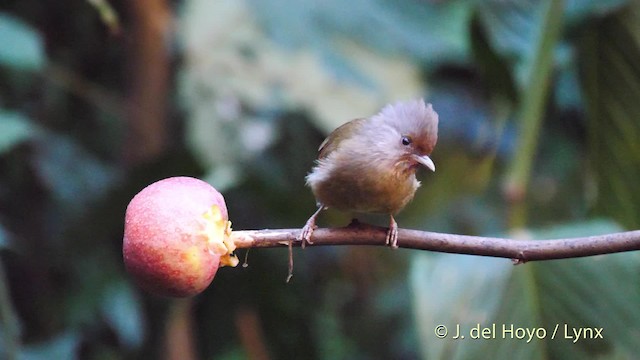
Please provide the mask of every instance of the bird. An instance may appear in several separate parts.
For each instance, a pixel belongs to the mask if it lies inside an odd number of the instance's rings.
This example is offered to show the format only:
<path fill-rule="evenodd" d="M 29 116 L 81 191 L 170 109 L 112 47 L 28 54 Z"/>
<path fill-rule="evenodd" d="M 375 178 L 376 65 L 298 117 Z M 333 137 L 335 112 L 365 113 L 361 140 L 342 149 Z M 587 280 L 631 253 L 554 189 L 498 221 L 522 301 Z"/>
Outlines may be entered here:
<path fill-rule="evenodd" d="M 394 218 L 413 198 L 420 184 L 415 175 L 420 165 L 435 172 L 435 165 L 430 156 L 436 145 L 439 119 L 431 104 L 425 103 L 423 99 L 413 99 L 406 101 L 399 101 L 385 106 L 376 114 L 370 117 L 352 120 L 336 128 L 319 146 L 318 157 L 311 171 L 306 177 L 306 185 L 310 187 L 316 199 L 318 208 L 305 224 L 298 237 L 304 248 L 305 244 L 312 244 L 312 235 L 316 225 L 316 219 L 323 210 L 330 208 L 353 213 L 376 213 L 389 215 L 389 227 L 386 237 L 385 244 L 393 248 L 398 248 L 398 225 Z"/>

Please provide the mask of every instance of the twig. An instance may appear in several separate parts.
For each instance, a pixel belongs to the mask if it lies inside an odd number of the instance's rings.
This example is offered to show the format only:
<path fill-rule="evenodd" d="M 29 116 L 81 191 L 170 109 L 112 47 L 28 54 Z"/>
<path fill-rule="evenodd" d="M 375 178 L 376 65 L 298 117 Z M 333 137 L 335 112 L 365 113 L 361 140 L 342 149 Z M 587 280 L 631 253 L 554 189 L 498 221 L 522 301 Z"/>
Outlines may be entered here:
<path fill-rule="evenodd" d="M 548 240 L 520 240 L 450 234 L 404 229 L 398 229 L 398 244 L 400 248 L 427 250 L 440 252 L 499 257 L 513 259 L 516 264 L 532 261 L 582 257 L 629 251 L 640 250 L 640 230 L 585 237 Z M 313 246 L 330 245 L 372 245 L 385 246 L 386 228 L 359 223 L 343 228 L 318 228 L 313 233 Z M 297 239 L 301 229 L 280 229 L 278 230 L 262 230 L 234 231 L 231 236 L 238 248 L 283 247 L 290 245 L 300 246 L 302 242 Z"/>

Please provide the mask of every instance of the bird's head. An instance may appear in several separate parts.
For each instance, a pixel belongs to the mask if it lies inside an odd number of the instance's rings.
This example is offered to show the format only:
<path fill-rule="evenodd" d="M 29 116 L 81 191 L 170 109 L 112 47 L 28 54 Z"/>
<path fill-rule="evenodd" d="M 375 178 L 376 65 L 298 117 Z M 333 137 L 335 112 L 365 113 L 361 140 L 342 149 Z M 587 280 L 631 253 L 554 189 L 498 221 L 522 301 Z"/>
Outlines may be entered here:
<path fill-rule="evenodd" d="M 435 172 L 435 165 L 430 156 L 437 142 L 438 116 L 430 104 L 426 104 L 421 98 L 404 102 L 399 102 L 386 106 L 375 116 L 371 120 L 385 129 L 385 146 L 389 155 L 393 157 L 395 164 L 405 171 L 414 171 L 418 166 L 422 165 Z"/>

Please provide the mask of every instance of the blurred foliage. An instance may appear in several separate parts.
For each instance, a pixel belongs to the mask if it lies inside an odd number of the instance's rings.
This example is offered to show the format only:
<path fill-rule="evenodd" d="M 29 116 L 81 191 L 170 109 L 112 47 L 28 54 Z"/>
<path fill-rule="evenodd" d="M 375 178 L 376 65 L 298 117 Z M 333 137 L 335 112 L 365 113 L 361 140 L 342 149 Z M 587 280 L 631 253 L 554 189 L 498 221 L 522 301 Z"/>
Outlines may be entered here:
<path fill-rule="evenodd" d="M 615 255 L 547 262 L 538 262 L 525 266 L 513 266 L 503 260 L 468 256 L 441 255 L 434 259 L 425 254 L 418 254 L 413 261 L 411 272 L 415 299 L 416 317 L 423 351 L 430 358 L 462 359 L 475 358 L 477 353 L 489 358 L 539 359 L 548 357 L 569 358 L 603 357 L 608 358 L 628 358 L 639 351 L 637 338 L 640 334 L 636 329 L 640 319 L 636 304 L 640 291 L 638 287 L 629 287 L 627 283 L 610 279 L 628 279 L 637 276 L 639 256 L 636 252 Z M 620 231 L 619 227 L 603 221 L 569 224 L 530 234 L 536 238 L 557 238 L 569 236 L 592 235 Z M 491 328 L 494 323 L 497 327 L 488 338 L 503 339 L 503 328 L 543 329 L 536 335 L 547 339 L 542 340 L 523 331 L 506 332 L 507 340 L 495 341 L 470 340 L 466 341 L 451 339 L 458 332 L 468 340 L 474 327 Z M 602 328 L 603 339 L 574 341 L 573 327 L 578 328 Z M 434 324 L 444 324 L 451 334 L 446 340 L 434 336 Z M 602 294 L 617 294 L 611 297 Z M 555 331 L 555 339 L 550 341 Z"/>
<path fill-rule="evenodd" d="M 166 176 L 187 175 L 205 178 L 224 193 L 235 229 L 300 227 L 314 209 L 314 199 L 303 183 L 325 133 L 349 119 L 373 114 L 388 101 L 424 96 L 440 114 L 440 141 L 433 155 L 439 172 L 420 176 L 424 182 L 415 199 L 397 218 L 401 226 L 447 232 L 551 238 L 598 234 L 640 227 L 640 148 L 636 141 L 640 135 L 640 3 L 618 0 L 519 1 L 515 0 L 373 1 L 196 0 L 165 2 L 160 0 L 61 2 L 9 1 L 0 4 L 0 299 L 0 358 L 30 359 L 217 358 L 429 358 L 567 358 L 632 359 L 639 353 L 640 330 L 640 258 L 634 253 L 535 263 L 513 267 L 507 260 L 400 250 L 337 247 L 295 250 L 295 278 L 285 285 L 287 258 L 285 249 L 250 251 L 247 268 L 221 269 L 209 289 L 193 300 L 177 301 L 149 296 L 129 281 L 121 262 L 122 221 L 128 200 L 146 184 Z M 436 325 L 465 328 L 495 324 L 525 328 L 602 327 L 604 338 L 573 343 L 568 339 L 467 341 L 436 338 Z M 329 211 L 320 220 L 323 225 L 346 225 L 347 215 Z M 140 72 L 157 68 L 161 87 L 144 82 Z M 167 88 L 152 110 L 142 95 Z M 167 57 L 149 56 L 149 42 L 161 47 Z M 512 186 L 513 174 L 519 167 L 518 187 Z M 143 121 L 137 114 L 159 114 Z M 386 222 L 374 216 L 366 221 Z"/>
<path fill-rule="evenodd" d="M 588 142 L 593 158 L 592 166 L 600 194 L 596 200 L 596 206 L 599 212 L 615 218 L 627 227 L 639 227 L 640 219 L 637 215 L 640 210 L 640 195 L 637 191 L 637 179 L 640 163 L 640 145 L 636 141 L 640 136 L 640 123 L 631 120 L 640 118 L 640 105 L 636 101 L 640 96 L 640 83 L 636 80 L 640 75 L 640 68 L 635 60 L 640 56 L 640 7 L 634 6 L 627 11 L 619 13 L 616 17 L 603 19 L 594 25 L 587 27 L 585 35 L 581 42 L 580 55 L 584 60 L 580 65 L 583 77 L 589 124 Z M 606 199 L 616 199 L 611 202 Z"/>

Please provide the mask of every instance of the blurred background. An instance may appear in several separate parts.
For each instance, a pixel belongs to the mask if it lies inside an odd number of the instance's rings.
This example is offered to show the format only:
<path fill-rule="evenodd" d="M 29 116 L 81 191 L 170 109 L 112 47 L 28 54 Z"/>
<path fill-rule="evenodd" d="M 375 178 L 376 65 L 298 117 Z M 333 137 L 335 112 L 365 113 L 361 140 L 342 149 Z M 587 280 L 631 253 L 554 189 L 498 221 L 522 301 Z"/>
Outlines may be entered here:
<path fill-rule="evenodd" d="M 509 260 L 383 248 L 351 247 L 315 247 L 295 251 L 295 277 L 286 285 L 287 249 L 252 250 L 246 268 L 220 268 L 210 288 L 192 299 L 174 300 L 152 296 L 137 288 L 124 271 L 121 252 L 124 214 L 128 201 L 146 185 L 163 177 L 186 175 L 204 179 L 224 193 L 235 230 L 302 226 L 315 209 L 313 196 L 303 183 L 325 134 L 345 121 L 374 114 L 386 103 L 423 96 L 440 115 L 440 139 L 433 156 L 438 172 L 419 172 L 423 185 L 413 202 L 397 218 L 401 227 L 465 234 L 536 238 L 556 238 L 599 234 L 640 228 L 640 3 L 636 1 L 407 0 L 299 1 L 265 0 L 103 0 L 69 1 L 3 0 L 0 9 L 0 358 L 12 359 L 535 359 L 562 358 L 633 359 L 640 353 L 640 253 L 629 253 L 513 266 Z M 492 325 L 545 329 L 549 338 L 555 326 L 602 328 L 603 340 L 537 339 L 452 340 L 453 330 Z M 350 221 L 347 215 L 328 210 L 320 219 L 320 226 L 344 226 Z M 441 323 L 451 330 L 446 340 L 435 337 L 434 328 Z M 385 225 L 386 217 L 366 219 Z"/>

